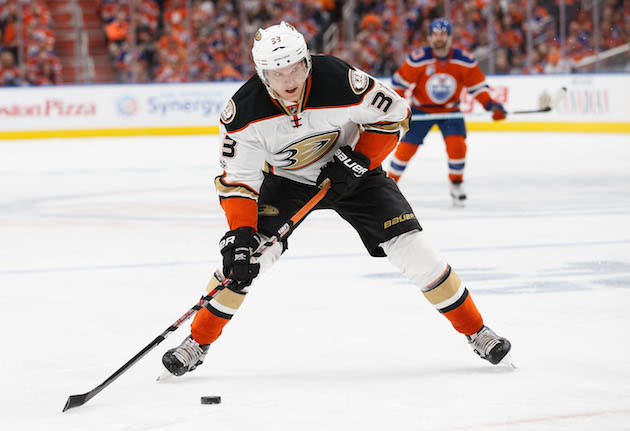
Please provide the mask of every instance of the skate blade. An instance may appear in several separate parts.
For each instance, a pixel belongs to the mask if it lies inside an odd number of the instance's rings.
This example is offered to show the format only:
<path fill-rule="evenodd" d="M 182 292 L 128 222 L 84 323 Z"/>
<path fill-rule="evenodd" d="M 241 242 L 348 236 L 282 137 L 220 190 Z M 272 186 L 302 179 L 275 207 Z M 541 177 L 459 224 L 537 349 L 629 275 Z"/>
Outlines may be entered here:
<path fill-rule="evenodd" d="M 162 383 L 171 380 L 174 376 L 168 370 L 164 370 L 156 379 L 156 380 L 158 383 Z"/>
<path fill-rule="evenodd" d="M 453 207 L 458 208 L 462 208 L 466 206 L 466 200 L 461 200 L 452 198 Z"/>
<path fill-rule="evenodd" d="M 509 353 L 497 364 L 508 368 L 517 369 L 517 367 L 512 358 L 510 353 Z"/>

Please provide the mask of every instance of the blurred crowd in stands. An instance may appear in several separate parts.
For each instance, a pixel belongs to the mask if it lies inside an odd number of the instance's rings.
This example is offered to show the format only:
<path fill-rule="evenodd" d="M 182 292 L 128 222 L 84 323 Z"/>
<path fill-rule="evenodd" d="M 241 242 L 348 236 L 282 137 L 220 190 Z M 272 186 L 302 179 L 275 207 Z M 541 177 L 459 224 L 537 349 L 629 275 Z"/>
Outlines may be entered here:
<path fill-rule="evenodd" d="M 44 0 L 0 0 L 0 85 L 4 86 L 61 84 L 62 80 L 61 75 L 61 64 L 54 52 L 55 37 L 51 29 L 51 17 L 50 12 Z M 24 48 L 20 53 L 18 47 L 21 40 Z M 18 14 L 20 8 L 22 13 Z"/>
<path fill-rule="evenodd" d="M 446 7 L 453 25 L 453 45 L 473 52 L 486 72 L 499 74 L 520 73 L 526 74 L 572 72 L 583 58 L 630 42 L 630 0 L 599 0 L 600 7 L 595 15 L 591 1 L 568 0 L 493 0 L 491 8 L 489 0 L 368 0 L 354 0 L 353 22 L 348 22 L 347 1 L 336 0 L 100 0 L 100 14 L 117 82 L 178 82 L 239 80 L 247 78 L 253 71 L 249 52 L 255 30 L 285 20 L 304 34 L 312 51 L 332 53 L 376 76 L 390 76 L 412 49 L 425 45 L 428 26 L 432 19 L 443 15 Z M 50 14 L 43 0 L 0 0 L 0 76 L 2 85 L 55 84 L 60 82 L 60 63 L 53 53 L 55 38 L 50 29 Z M 22 71 L 16 66 L 18 59 L 17 44 L 20 24 L 25 45 Z M 565 5 L 566 28 L 560 29 L 560 3 Z M 16 11 L 22 7 L 23 22 L 18 24 Z"/>
<path fill-rule="evenodd" d="M 530 19 L 528 25 L 526 0 L 514 0 L 494 1 L 491 14 L 488 9 L 489 0 L 451 0 L 449 17 L 453 26 L 453 46 L 464 49 L 475 54 L 480 62 L 490 56 L 494 57 L 492 73 L 502 74 L 517 73 L 526 74 L 571 72 L 579 61 L 596 53 L 596 43 L 599 52 L 619 46 L 630 42 L 630 0 L 600 0 L 599 33 L 595 34 L 593 9 L 582 8 L 578 0 L 564 0 L 567 27 L 562 35 L 560 29 L 560 0 L 531 0 Z M 425 45 L 428 26 L 433 18 L 441 16 L 442 3 L 432 0 L 404 0 L 402 9 L 397 0 L 385 1 L 359 0 L 358 14 L 361 18 L 359 30 L 352 50 L 355 65 L 376 75 L 390 75 L 404 58 L 400 58 L 398 47 L 403 46 L 405 53 L 417 47 Z M 527 26 L 531 26 L 531 41 L 527 41 Z M 561 35 L 565 37 L 564 55 L 561 44 Z M 492 34 L 496 50 L 490 50 Z M 529 57 L 527 47 L 530 42 Z"/>
<path fill-rule="evenodd" d="M 251 72 L 249 53 L 252 37 L 256 30 L 283 20 L 294 24 L 305 36 L 308 42 L 314 42 L 331 23 L 330 11 L 336 8 L 334 0 L 283 0 L 277 1 L 247 0 L 238 2 L 233 0 L 137 0 L 135 9 L 130 9 L 128 0 L 101 0 L 101 13 L 108 42 L 108 47 L 114 63 L 118 80 L 124 82 L 171 82 L 241 80 Z"/>

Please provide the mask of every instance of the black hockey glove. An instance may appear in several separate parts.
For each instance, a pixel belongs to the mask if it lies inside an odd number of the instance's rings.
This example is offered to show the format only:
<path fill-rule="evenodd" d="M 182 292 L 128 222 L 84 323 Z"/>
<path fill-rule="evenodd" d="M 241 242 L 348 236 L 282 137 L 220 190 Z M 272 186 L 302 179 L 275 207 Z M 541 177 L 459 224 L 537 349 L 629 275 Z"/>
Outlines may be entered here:
<path fill-rule="evenodd" d="M 362 177 L 369 171 L 370 159 L 362 153 L 352 150 L 350 146 L 345 146 L 336 150 L 332 161 L 326 164 L 321 170 L 316 182 L 318 186 L 327 178 L 329 178 L 331 185 L 327 195 L 333 201 L 350 194 L 356 187 L 359 183 Z"/>
<path fill-rule="evenodd" d="M 253 252 L 258 246 L 260 242 L 252 227 L 241 227 L 234 230 L 229 231 L 224 235 L 219 244 L 220 250 L 223 257 L 223 274 L 233 280 L 238 282 L 237 288 L 240 289 L 250 285 L 259 272 L 260 266 L 258 263 L 250 263 L 250 259 Z"/>

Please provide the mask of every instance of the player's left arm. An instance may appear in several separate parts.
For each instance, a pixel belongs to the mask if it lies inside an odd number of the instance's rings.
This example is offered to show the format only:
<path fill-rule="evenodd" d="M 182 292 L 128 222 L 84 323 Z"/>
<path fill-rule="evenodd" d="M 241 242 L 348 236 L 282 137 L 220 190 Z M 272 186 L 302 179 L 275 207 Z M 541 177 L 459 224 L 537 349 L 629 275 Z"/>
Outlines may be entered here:
<path fill-rule="evenodd" d="M 488 84 L 486 83 L 485 76 L 475 60 L 471 67 L 465 71 L 463 83 L 467 88 L 470 94 L 483 106 L 485 110 L 493 113 L 493 118 L 495 121 L 502 120 L 506 118 L 507 113 L 502 104 L 491 97 Z M 473 61 L 474 59 L 471 54 L 468 54 Z"/>
<path fill-rule="evenodd" d="M 407 102 L 390 88 L 375 80 L 375 84 L 365 96 L 361 104 L 353 112 L 353 121 L 360 126 L 360 136 L 354 150 L 366 155 L 370 160 L 369 170 L 378 167 L 408 130 L 411 116 L 411 111 Z"/>

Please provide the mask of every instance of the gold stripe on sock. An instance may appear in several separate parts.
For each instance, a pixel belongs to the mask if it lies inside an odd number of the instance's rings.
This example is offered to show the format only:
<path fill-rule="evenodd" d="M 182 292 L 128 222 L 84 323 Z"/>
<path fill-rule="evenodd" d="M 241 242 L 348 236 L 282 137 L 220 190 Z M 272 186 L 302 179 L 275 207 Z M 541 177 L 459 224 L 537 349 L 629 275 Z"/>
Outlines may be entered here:
<path fill-rule="evenodd" d="M 213 275 L 213 276 L 208 283 L 206 290 L 207 294 L 210 294 L 214 289 L 220 285 L 220 281 Z"/>
<path fill-rule="evenodd" d="M 234 310 L 237 310 L 243 302 L 245 298 L 246 294 L 244 293 L 236 292 L 226 288 L 217 294 L 213 299 L 213 300 L 224 306 Z"/>
<path fill-rule="evenodd" d="M 434 305 L 441 303 L 449 299 L 455 295 L 459 289 L 461 284 L 461 280 L 455 272 L 451 269 L 450 275 L 446 279 L 443 283 L 427 292 L 423 292 L 423 293 L 429 302 Z"/>

